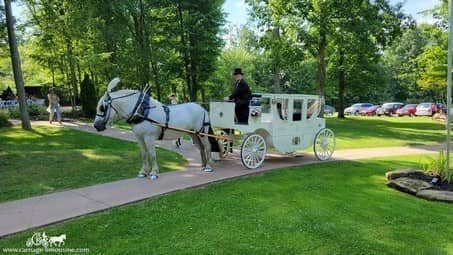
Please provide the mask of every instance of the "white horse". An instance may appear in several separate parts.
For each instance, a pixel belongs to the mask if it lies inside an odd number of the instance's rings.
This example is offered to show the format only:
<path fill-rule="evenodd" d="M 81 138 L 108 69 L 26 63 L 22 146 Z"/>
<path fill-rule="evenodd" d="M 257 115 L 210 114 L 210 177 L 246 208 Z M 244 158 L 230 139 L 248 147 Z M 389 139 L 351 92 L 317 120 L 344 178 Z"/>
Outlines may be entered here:
<path fill-rule="evenodd" d="M 63 235 L 50 237 L 49 241 L 50 247 L 58 245 L 56 246 L 60 247 L 63 243 L 63 245 L 65 244 L 66 234 L 61 234 Z"/>
<path fill-rule="evenodd" d="M 138 176 L 140 179 L 148 176 L 153 180 L 157 180 L 159 169 L 156 158 L 155 144 L 157 139 L 172 140 L 181 137 L 183 133 L 169 129 L 163 128 L 153 124 L 151 120 L 169 126 L 198 132 L 213 133 L 209 121 L 209 114 L 204 108 L 197 104 L 193 103 L 189 103 L 167 106 L 151 98 L 141 91 L 133 90 L 122 90 L 111 92 L 120 82 L 120 78 L 115 78 L 109 83 L 106 93 L 99 101 L 97 107 L 97 113 L 94 122 L 94 127 L 99 131 L 103 131 L 113 120 L 125 119 L 132 124 L 132 130 L 136 137 L 141 150 L 142 166 Z M 194 142 L 198 147 L 200 151 L 202 163 L 202 167 L 205 172 L 212 172 L 211 145 L 218 149 L 218 144 L 216 140 L 205 136 L 201 136 L 194 134 L 189 134 Z M 142 117 L 145 115 L 146 119 Z"/>

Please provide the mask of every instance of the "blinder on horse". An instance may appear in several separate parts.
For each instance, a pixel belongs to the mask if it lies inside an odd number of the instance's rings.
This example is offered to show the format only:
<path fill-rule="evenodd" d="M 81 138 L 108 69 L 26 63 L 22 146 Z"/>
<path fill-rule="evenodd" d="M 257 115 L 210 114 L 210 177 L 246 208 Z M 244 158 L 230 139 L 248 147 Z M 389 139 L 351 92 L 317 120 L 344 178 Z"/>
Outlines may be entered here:
<path fill-rule="evenodd" d="M 103 100 L 103 102 L 99 110 L 103 114 L 96 114 L 96 116 L 103 118 L 103 125 L 106 125 L 110 117 L 110 113 L 112 108 L 117 114 L 119 113 L 118 110 L 113 107 L 112 102 L 114 100 L 131 96 L 136 94 L 140 92 L 134 92 L 123 96 L 122 96 L 114 98 L 111 97 L 109 93 L 106 94 L 107 98 Z"/>

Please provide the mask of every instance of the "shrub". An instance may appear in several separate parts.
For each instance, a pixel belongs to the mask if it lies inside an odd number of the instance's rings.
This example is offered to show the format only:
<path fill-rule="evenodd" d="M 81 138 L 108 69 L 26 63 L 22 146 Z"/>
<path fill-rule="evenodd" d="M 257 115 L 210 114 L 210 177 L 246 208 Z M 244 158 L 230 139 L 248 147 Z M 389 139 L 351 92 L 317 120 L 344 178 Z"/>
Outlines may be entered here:
<path fill-rule="evenodd" d="M 9 121 L 9 116 L 10 118 L 9 112 L 6 110 L 0 110 L 0 128 L 3 127 L 7 127 L 12 125 Z"/>
<path fill-rule="evenodd" d="M 40 120 L 44 120 L 48 119 L 48 112 L 47 112 L 45 107 L 36 105 L 28 105 L 28 109 L 29 115 L 31 119 Z M 17 108 L 13 108 L 9 109 L 9 114 L 11 118 L 16 119 L 20 119 L 20 111 L 19 107 L 15 107 Z"/>
<path fill-rule="evenodd" d="M 446 152 L 442 151 L 440 151 L 437 157 L 433 158 L 429 158 L 428 162 L 422 164 L 422 167 L 424 171 L 440 176 L 441 180 L 448 183 L 453 183 L 453 170 L 452 168 L 448 169 L 446 169 L 446 163 L 447 157 Z M 453 165 L 453 162 L 451 158 L 450 161 Z"/>
<path fill-rule="evenodd" d="M 10 118 L 15 119 L 20 119 L 20 112 L 19 107 L 14 107 L 16 108 L 11 108 L 7 111 L 9 111 L 9 114 Z"/>

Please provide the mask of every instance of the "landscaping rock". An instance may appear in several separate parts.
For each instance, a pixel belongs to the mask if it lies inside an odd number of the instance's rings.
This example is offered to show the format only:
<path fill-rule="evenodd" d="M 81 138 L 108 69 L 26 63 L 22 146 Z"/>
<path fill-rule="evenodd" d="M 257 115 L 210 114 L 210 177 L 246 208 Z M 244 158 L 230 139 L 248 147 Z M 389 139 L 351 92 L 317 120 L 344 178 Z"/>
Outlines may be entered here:
<path fill-rule="evenodd" d="M 421 170 L 409 169 L 398 169 L 398 170 L 387 172 L 385 175 L 388 181 L 389 180 L 393 180 L 398 178 L 411 176 L 416 175 L 425 175 L 425 172 Z"/>
<path fill-rule="evenodd" d="M 419 191 L 431 188 L 433 187 L 433 185 L 425 181 L 416 179 L 413 179 L 405 177 L 401 177 L 390 181 L 387 184 L 387 186 L 391 187 L 404 192 L 416 195 Z"/>
<path fill-rule="evenodd" d="M 428 189 L 430 190 L 422 190 L 416 193 L 416 196 L 430 200 L 441 201 L 453 203 L 453 193 L 452 191 L 448 191 L 436 190 Z"/>

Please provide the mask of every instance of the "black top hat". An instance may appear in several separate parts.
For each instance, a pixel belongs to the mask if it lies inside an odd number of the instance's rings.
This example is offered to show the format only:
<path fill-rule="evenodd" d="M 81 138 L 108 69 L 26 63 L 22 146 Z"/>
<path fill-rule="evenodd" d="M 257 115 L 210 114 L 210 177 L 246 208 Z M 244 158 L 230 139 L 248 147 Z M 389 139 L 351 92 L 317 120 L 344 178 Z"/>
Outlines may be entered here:
<path fill-rule="evenodd" d="M 243 75 L 242 70 L 241 68 L 235 68 L 233 75 L 235 75 L 239 74 Z"/>

